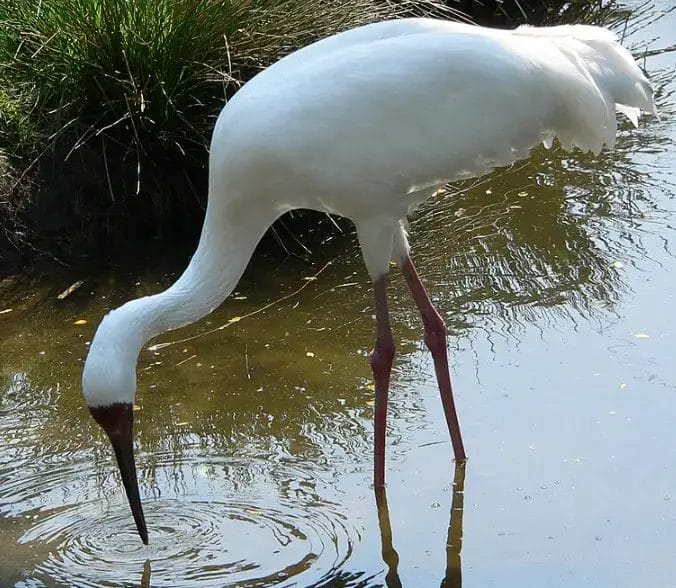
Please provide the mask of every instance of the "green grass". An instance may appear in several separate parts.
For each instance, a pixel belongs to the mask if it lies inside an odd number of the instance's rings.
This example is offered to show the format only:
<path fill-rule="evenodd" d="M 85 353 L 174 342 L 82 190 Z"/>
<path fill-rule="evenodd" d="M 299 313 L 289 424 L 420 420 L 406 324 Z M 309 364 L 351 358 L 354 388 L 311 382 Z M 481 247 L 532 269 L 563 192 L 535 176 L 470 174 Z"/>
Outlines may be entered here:
<path fill-rule="evenodd" d="M 203 206 L 206 154 L 213 123 L 224 103 L 246 80 L 285 54 L 316 39 L 364 23 L 415 10 L 419 12 L 439 8 L 433 0 L 412 1 L 398 0 L 2 0 L 0 7 L 0 150 L 11 163 L 13 181 L 5 183 L 3 202 L 13 201 L 13 192 L 30 182 L 37 208 L 50 216 L 57 205 L 62 216 L 75 219 L 94 236 L 103 228 L 115 232 L 128 216 L 155 217 L 160 222 L 189 210 L 199 217 L 199 204 Z"/>

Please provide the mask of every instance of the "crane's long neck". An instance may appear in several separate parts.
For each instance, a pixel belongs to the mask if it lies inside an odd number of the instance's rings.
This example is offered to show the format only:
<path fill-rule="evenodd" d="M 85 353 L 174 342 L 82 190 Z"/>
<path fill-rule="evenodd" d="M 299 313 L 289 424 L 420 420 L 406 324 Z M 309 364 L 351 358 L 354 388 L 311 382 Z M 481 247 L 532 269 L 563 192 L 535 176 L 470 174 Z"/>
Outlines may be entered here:
<path fill-rule="evenodd" d="M 95 336 L 90 353 L 114 349 L 119 353 L 124 348 L 124 354 L 135 360 L 141 348 L 149 339 L 162 332 L 173 329 L 195 322 L 218 307 L 236 286 L 258 242 L 275 218 L 273 214 L 240 213 L 232 217 L 222 211 L 209 207 L 198 247 L 188 266 L 176 282 L 166 290 L 158 294 L 130 301 L 105 317 Z"/>

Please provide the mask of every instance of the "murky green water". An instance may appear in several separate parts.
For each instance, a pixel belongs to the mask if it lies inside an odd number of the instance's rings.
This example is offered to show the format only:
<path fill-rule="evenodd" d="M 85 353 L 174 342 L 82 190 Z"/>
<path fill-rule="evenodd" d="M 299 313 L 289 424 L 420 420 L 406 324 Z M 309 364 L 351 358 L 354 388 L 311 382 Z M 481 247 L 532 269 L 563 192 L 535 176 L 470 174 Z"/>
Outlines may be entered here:
<path fill-rule="evenodd" d="M 137 459 L 150 535 L 149 548 L 139 542 L 105 439 L 83 406 L 78 379 L 89 341 L 103 313 L 131 297 L 159 290 L 174 280 L 186 259 L 169 251 L 167 261 L 79 274 L 61 270 L 40 278 L 17 277 L 0 283 L 0 586 L 183 586 L 453 586 L 620 586 L 663 587 L 676 585 L 676 395 L 674 286 L 674 181 L 676 166 L 674 104 L 676 53 L 656 51 L 676 43 L 676 15 L 669 0 L 644 5 L 626 26 L 627 44 L 642 55 L 658 90 L 662 121 L 650 120 L 636 132 L 624 124 L 617 151 L 597 157 L 538 151 L 532 161 L 492 175 L 432 204 L 412 222 L 412 240 L 419 269 L 448 322 L 457 401 L 470 461 L 455 472 L 430 358 L 423 345 L 417 317 L 401 283 L 394 277 L 392 309 L 398 346 L 390 408 L 387 497 L 372 492 L 371 424 L 373 395 L 366 353 L 374 340 L 370 285 L 350 235 L 316 244 L 308 260 L 279 256 L 257 257 L 234 296 L 208 320 L 154 340 L 173 344 L 142 352 L 139 368 Z M 62 301 L 55 296 L 78 279 L 85 284 Z"/>

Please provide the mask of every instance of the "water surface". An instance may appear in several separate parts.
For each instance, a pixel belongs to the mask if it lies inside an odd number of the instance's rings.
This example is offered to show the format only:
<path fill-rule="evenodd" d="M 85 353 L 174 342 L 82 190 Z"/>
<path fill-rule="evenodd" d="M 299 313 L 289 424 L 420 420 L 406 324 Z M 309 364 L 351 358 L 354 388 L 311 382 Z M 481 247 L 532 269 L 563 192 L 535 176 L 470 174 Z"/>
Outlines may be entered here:
<path fill-rule="evenodd" d="M 94 327 L 106 311 L 132 297 L 157 291 L 171 283 L 186 262 L 185 255 L 168 251 L 163 259 L 84 272 L 61 270 L 33 277 L 17 276 L 0 283 L 0 452 L 0 587 L 123 586 L 358 586 L 463 587 L 506 586 L 665 587 L 676 579 L 676 409 L 674 259 L 674 53 L 661 51 L 676 44 L 676 14 L 665 0 L 638 6 L 622 32 L 655 81 L 662 120 L 648 119 L 636 131 L 624 120 L 617 150 L 597 157 L 538 149 L 531 160 L 444 194 L 417 215 L 411 227 L 415 260 L 451 330 L 451 366 L 469 462 L 456 471 L 439 401 L 431 358 L 423 346 L 419 322 L 399 277 L 392 276 L 392 309 L 398 353 L 393 377 L 388 435 L 387 492 L 375 495 L 371 486 L 373 390 L 366 355 L 372 344 L 374 323 L 370 288 L 353 236 L 329 232 L 324 225 L 304 239 L 311 256 L 286 237 L 297 256 L 272 255 L 256 257 L 234 296 L 205 321 L 159 338 L 140 357 L 136 421 L 137 462 L 150 536 L 148 548 L 138 541 L 106 441 L 83 406 L 78 380 Z M 80 279 L 85 283 L 62 301 L 56 295 Z"/>

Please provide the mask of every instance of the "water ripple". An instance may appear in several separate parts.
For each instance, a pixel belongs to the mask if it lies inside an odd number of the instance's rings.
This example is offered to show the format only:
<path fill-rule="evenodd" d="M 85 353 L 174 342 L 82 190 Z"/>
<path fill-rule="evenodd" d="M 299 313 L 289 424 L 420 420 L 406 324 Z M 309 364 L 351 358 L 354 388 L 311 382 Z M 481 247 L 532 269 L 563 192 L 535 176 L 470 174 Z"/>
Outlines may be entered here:
<path fill-rule="evenodd" d="M 237 490 L 238 497 L 230 498 L 231 491 L 226 490 L 220 496 L 208 491 L 200 493 L 191 488 L 189 496 L 145 499 L 146 517 L 150 533 L 150 546 L 142 545 L 133 527 L 126 503 L 91 500 L 38 512 L 36 523 L 18 539 L 20 544 L 42 544 L 50 548 L 46 558 L 34 567 L 35 577 L 82 587 L 119 586 L 120 579 L 141 578 L 145 562 L 149 561 L 152 572 L 152 586 L 183 586 L 187 587 L 218 586 L 250 587 L 297 584 L 301 575 L 305 586 L 330 576 L 348 560 L 359 534 L 348 526 L 339 505 L 322 499 L 317 495 L 309 478 L 298 478 L 299 473 L 276 464 L 273 469 L 278 480 L 277 494 L 273 496 L 259 488 Z M 224 460 L 225 471 L 250 467 L 235 460 Z M 212 466 L 215 460 L 211 455 L 208 460 Z M 172 467 L 187 465 L 173 462 Z"/>

